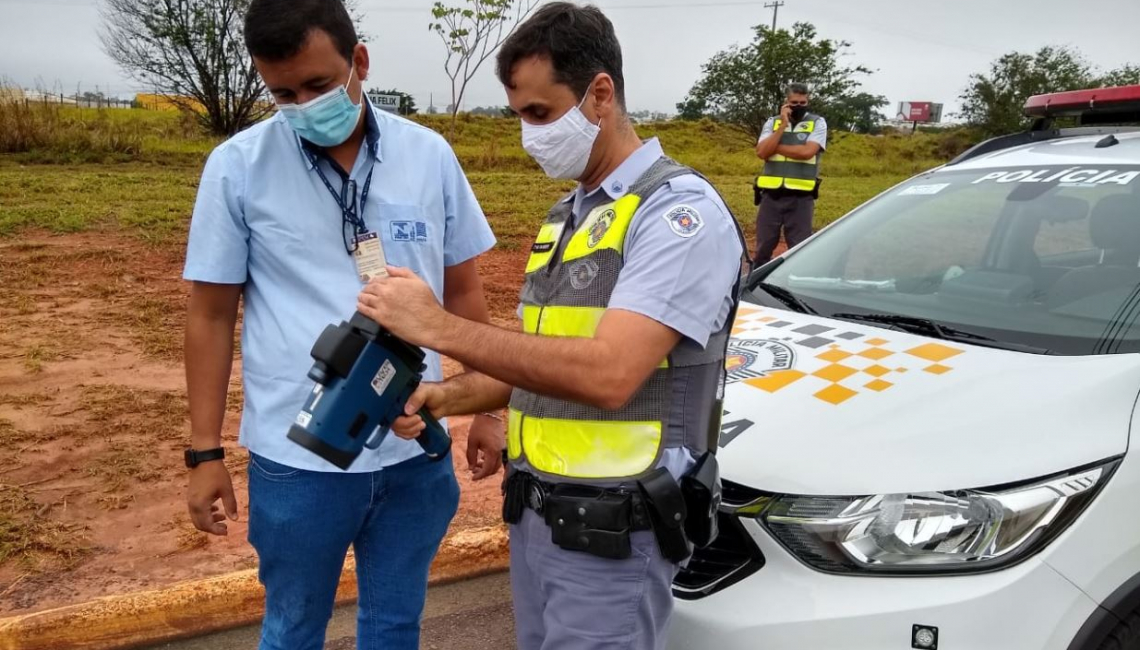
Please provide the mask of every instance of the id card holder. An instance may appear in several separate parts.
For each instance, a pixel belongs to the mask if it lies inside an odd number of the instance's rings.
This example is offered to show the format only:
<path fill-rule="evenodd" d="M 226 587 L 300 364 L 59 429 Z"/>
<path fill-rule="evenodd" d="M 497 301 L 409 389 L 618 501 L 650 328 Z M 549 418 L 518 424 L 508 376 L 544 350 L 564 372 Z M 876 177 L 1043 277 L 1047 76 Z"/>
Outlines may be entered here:
<path fill-rule="evenodd" d="M 353 255 L 359 278 L 365 285 L 373 279 L 387 276 L 385 256 L 378 233 L 372 232 L 366 232 L 355 236 L 356 249 Z"/>

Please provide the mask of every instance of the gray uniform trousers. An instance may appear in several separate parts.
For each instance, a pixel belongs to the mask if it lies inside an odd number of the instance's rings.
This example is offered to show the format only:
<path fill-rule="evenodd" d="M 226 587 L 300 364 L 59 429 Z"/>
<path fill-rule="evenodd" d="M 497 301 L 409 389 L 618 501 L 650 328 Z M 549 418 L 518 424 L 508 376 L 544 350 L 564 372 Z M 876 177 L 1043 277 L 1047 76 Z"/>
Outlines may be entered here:
<path fill-rule="evenodd" d="M 792 248 L 806 239 L 812 234 L 815 198 L 809 193 L 788 192 L 777 194 L 765 192 L 757 214 L 756 230 L 757 234 L 757 248 L 754 264 L 758 266 L 767 262 L 771 259 L 780 239 L 782 229 L 788 248 Z"/>
<path fill-rule="evenodd" d="M 563 550 L 552 543 L 550 529 L 539 515 L 527 508 L 520 524 L 510 526 L 510 572 L 515 613 L 518 650 L 663 650 L 673 607 L 671 585 L 678 567 L 662 557 L 652 531 L 634 532 L 631 537 L 632 556 L 624 560 L 605 559 L 581 552 Z"/>

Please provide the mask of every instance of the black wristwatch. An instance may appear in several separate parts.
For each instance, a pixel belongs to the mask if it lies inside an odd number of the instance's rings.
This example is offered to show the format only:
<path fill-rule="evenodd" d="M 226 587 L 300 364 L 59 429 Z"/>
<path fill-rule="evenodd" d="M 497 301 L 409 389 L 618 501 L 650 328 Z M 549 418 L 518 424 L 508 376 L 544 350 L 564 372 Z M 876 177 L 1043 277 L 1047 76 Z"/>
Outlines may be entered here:
<path fill-rule="evenodd" d="M 203 462 L 224 459 L 225 455 L 224 449 L 220 447 L 212 449 L 200 451 L 189 449 L 185 449 L 185 463 L 188 468 L 194 468 Z"/>

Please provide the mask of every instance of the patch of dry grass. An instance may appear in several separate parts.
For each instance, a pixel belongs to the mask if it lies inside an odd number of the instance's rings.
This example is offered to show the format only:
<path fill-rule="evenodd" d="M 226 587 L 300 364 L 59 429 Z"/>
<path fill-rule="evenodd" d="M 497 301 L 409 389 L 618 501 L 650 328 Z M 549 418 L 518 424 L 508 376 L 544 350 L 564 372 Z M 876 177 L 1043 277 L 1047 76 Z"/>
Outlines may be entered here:
<path fill-rule="evenodd" d="M 73 567 L 92 551 L 83 526 L 63 524 L 50 518 L 51 503 L 42 505 L 33 498 L 30 491 L 22 486 L 0 485 L 0 566 L 10 562 L 18 562 L 31 571 L 64 570 Z"/>
<path fill-rule="evenodd" d="M 11 456 L 43 439 L 42 433 L 22 429 L 9 420 L 0 418 L 0 456 L 5 456 L 7 461 Z"/>
<path fill-rule="evenodd" d="M 182 361 L 184 326 L 183 321 L 184 311 L 176 306 L 170 299 L 152 295 L 144 295 L 134 298 L 130 303 L 127 321 L 136 340 L 146 355 L 165 360 L 177 362 Z"/>
<path fill-rule="evenodd" d="M 88 474 L 101 480 L 108 492 L 119 492 L 129 485 L 155 481 L 163 477 L 162 472 L 146 462 L 154 452 L 140 445 L 119 446 L 112 441 L 110 449 L 98 456 L 88 470 Z"/>
<path fill-rule="evenodd" d="M 185 419 L 187 410 L 185 397 L 181 392 L 137 389 L 118 385 L 89 385 L 82 387 L 79 404 L 90 423 L 122 429 L 133 424 L 142 424 L 150 430 L 162 427 L 169 427 L 169 423 L 180 423 Z"/>
<path fill-rule="evenodd" d="M 23 356 L 25 369 L 30 373 L 38 373 L 42 371 L 45 363 L 59 360 L 62 356 L 59 350 L 53 347 L 43 344 L 36 344 L 27 348 L 24 352 Z"/>

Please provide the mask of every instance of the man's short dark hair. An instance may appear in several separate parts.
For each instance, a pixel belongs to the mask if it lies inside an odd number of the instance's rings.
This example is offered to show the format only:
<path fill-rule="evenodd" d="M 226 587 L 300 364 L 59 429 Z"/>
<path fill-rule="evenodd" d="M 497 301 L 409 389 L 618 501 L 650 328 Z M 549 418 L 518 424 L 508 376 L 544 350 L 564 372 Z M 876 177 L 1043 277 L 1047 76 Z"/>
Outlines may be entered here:
<path fill-rule="evenodd" d="M 247 48 L 252 56 L 269 61 L 282 61 L 295 55 L 301 50 L 311 30 L 320 29 L 328 34 L 337 50 L 347 60 L 351 61 L 358 38 L 353 22 L 342 0 L 252 0 L 246 14 L 244 26 L 244 37 Z"/>
<path fill-rule="evenodd" d="M 805 95 L 809 95 L 810 93 L 809 87 L 803 83 L 790 83 L 787 87 L 786 94 L 789 95 L 798 94 Z"/>
<path fill-rule="evenodd" d="M 504 86 L 512 87 L 512 70 L 518 61 L 535 56 L 546 58 L 551 62 L 556 82 L 569 86 L 580 100 L 585 95 L 593 79 L 600 73 L 607 73 L 612 77 L 618 104 L 625 108 L 625 89 L 622 68 L 622 52 L 612 24 L 598 8 L 593 6 L 579 6 L 566 2 L 555 2 L 544 6 L 525 22 L 504 42 L 497 59 L 497 76 Z"/>

